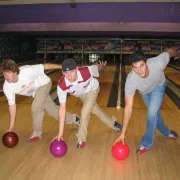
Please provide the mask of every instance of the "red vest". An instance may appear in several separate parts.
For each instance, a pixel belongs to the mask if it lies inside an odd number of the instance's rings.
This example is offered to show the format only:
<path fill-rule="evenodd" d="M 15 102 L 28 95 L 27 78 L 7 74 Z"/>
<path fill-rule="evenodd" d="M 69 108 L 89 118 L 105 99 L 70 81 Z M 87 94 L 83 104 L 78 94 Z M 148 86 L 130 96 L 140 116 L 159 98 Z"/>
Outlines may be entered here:
<path fill-rule="evenodd" d="M 88 67 L 80 67 L 82 68 L 78 68 L 78 72 L 79 71 L 81 75 L 83 80 L 82 81 L 78 81 L 78 84 L 86 81 L 90 79 L 91 77 L 90 71 L 89 71 Z M 71 86 L 74 86 L 72 85 L 66 86 L 65 79 L 65 77 L 64 74 L 60 80 L 59 79 L 58 86 L 64 91 L 68 90 Z M 85 87 L 84 85 L 84 88 L 88 86 L 89 82 Z"/>

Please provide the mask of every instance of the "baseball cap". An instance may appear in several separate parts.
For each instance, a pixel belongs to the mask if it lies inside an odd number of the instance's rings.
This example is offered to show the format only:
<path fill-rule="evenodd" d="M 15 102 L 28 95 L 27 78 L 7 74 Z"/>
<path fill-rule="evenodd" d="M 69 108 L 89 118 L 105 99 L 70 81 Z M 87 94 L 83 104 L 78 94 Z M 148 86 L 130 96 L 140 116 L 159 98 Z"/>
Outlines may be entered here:
<path fill-rule="evenodd" d="M 74 60 L 75 59 L 65 59 L 62 63 L 62 69 L 65 73 L 65 71 L 70 71 L 76 69 L 76 64 Z"/>

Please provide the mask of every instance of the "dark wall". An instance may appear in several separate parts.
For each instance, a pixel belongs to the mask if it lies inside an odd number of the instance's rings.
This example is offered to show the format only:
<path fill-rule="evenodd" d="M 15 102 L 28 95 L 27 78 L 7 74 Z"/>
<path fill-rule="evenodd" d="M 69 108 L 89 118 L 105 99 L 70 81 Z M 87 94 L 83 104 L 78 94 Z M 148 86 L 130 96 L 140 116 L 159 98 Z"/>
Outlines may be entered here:
<path fill-rule="evenodd" d="M 17 62 L 21 62 L 35 60 L 36 58 L 36 43 L 37 45 L 36 39 L 34 36 L 30 36 L 22 35 L 21 36 L 10 34 L 1 34 L 0 37 L 0 59 L 12 58 L 13 59 Z"/>

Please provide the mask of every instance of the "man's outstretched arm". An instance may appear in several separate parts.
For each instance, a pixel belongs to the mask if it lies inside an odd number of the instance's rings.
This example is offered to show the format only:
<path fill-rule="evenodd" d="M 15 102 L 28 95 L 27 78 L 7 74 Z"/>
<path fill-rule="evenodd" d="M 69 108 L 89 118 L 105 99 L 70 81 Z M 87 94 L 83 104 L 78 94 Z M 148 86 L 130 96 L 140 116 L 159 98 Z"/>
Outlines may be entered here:
<path fill-rule="evenodd" d="M 43 63 L 44 69 L 45 70 L 51 70 L 58 69 L 62 69 L 62 66 L 60 64 L 46 63 L 44 65 Z"/>
<path fill-rule="evenodd" d="M 169 57 L 173 57 L 180 58 L 180 46 L 174 46 L 170 48 L 165 51 L 171 56 Z"/>

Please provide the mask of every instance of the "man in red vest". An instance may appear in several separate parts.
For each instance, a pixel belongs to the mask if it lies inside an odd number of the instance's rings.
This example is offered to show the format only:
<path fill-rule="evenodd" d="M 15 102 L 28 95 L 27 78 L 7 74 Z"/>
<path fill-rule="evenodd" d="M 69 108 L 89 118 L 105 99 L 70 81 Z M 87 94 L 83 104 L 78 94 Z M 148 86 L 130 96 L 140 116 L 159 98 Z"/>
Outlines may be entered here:
<path fill-rule="evenodd" d="M 60 104 L 59 113 L 59 119 L 60 123 L 59 128 L 59 133 L 57 137 L 55 137 L 59 140 L 63 138 L 64 125 L 65 121 L 66 106 L 67 94 L 73 95 L 74 96 L 80 98 L 83 103 L 80 120 L 81 120 L 77 135 L 78 140 L 77 144 L 77 148 L 82 148 L 86 145 L 87 129 L 90 121 L 91 113 L 96 115 L 103 122 L 108 126 L 113 129 L 117 131 L 121 131 L 122 127 L 119 123 L 115 121 L 117 119 L 114 117 L 109 115 L 102 110 L 97 103 L 97 99 L 100 88 L 99 89 L 99 84 L 98 79 L 94 78 L 99 76 L 99 70 L 105 69 L 104 68 L 107 62 L 101 62 L 95 65 L 88 66 L 84 67 L 77 67 L 75 61 L 72 59 L 67 59 L 63 61 L 62 65 L 63 75 L 59 81 L 58 84 L 57 88 L 57 92 Z"/>

